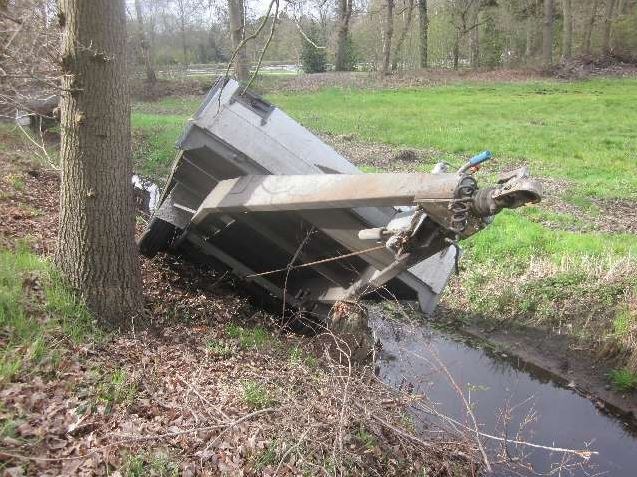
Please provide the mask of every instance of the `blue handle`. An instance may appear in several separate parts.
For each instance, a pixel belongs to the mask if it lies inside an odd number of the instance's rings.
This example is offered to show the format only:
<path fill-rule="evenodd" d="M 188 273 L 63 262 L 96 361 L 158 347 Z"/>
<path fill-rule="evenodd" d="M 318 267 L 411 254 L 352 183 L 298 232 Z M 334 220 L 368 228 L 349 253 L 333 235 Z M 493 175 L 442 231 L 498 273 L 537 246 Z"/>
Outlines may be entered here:
<path fill-rule="evenodd" d="M 491 151 L 487 150 L 471 158 L 469 161 L 470 166 L 476 166 L 488 160 L 492 157 L 492 155 Z"/>

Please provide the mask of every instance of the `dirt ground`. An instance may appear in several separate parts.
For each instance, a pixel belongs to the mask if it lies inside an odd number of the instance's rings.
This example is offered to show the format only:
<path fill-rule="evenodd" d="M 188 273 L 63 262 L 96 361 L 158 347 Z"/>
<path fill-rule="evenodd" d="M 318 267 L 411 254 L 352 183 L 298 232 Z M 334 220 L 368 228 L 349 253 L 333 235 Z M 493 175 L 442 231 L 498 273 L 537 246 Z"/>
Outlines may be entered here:
<path fill-rule="evenodd" d="M 233 284 L 223 282 L 211 271 L 195 267 L 167 254 L 152 260 L 141 259 L 146 305 L 151 324 L 125 333 L 108 335 L 89 343 L 74 345 L 62 336 L 49 337 L 59 354 L 58 360 L 43 362 L 8 382 L 0 382 L 0 428 L 0 469 L 7 475 L 316 475 L 339 470 L 349 475 L 421 475 L 425 467 L 429 475 L 468 475 L 477 473 L 477 448 L 462 435 L 432 423 L 426 441 L 412 433 L 413 423 L 406 413 L 410 403 L 427 398 L 391 389 L 378 381 L 371 367 L 351 367 L 346 359 L 337 362 L 326 350 L 332 337 L 329 333 L 303 337 L 283 329 L 278 321 L 254 308 Z M 45 258 L 54 251 L 57 222 L 58 173 L 31 161 L 28 149 L 13 137 L 2 137 L 11 146 L 0 153 L 0 247 L 11 250 L 20 241 Z"/>
<path fill-rule="evenodd" d="M 616 365 L 614 359 L 606 359 L 579 346 L 566 335 L 559 335 L 535 328 L 520 326 L 495 327 L 487 320 L 477 317 L 469 323 L 459 325 L 454 313 L 441 310 L 436 319 L 448 323 L 461 334 L 470 336 L 497 348 L 498 352 L 507 356 L 516 367 L 523 363 L 531 366 L 554 381 L 573 389 L 594 403 L 599 410 L 615 415 L 624 421 L 627 427 L 637 430 L 637 394 L 630 392 L 617 392 L 608 383 L 608 371 Z"/>
<path fill-rule="evenodd" d="M 484 70 L 462 69 L 458 70 L 435 68 L 417 70 L 399 71 L 382 78 L 375 72 L 331 72 L 282 76 L 264 76 L 256 80 L 251 88 L 262 94 L 280 92 L 311 92 L 326 88 L 367 89 L 394 89 L 439 86 L 464 82 L 483 83 L 506 82 L 523 82 L 553 78 L 567 80 L 576 80 L 600 76 L 631 77 L 637 76 L 637 65 L 626 63 L 610 58 L 595 60 L 588 58 L 577 58 L 565 63 L 560 63 L 548 71 L 538 68 L 527 68 Z M 131 79 L 130 84 L 132 97 L 137 100 L 150 101 L 169 96 L 200 96 L 208 91 L 216 78 L 203 78 L 161 79 L 152 87 L 139 78 Z"/>
<path fill-rule="evenodd" d="M 309 92 L 331 87 L 351 89 L 398 89 L 448 85 L 464 82 L 479 83 L 526 82 L 534 80 L 544 80 L 551 78 L 570 80 L 585 79 L 599 76 L 610 77 L 618 77 L 637 76 L 637 65 L 626 63 L 610 58 L 595 60 L 588 58 L 577 58 L 559 64 L 548 71 L 538 68 L 528 68 L 485 70 L 462 69 L 458 70 L 434 68 L 417 70 L 400 71 L 382 78 L 375 72 L 330 72 L 306 75 L 300 75 L 278 80 L 272 83 L 264 81 L 261 87 L 267 92 L 281 91 L 286 92 Z"/>

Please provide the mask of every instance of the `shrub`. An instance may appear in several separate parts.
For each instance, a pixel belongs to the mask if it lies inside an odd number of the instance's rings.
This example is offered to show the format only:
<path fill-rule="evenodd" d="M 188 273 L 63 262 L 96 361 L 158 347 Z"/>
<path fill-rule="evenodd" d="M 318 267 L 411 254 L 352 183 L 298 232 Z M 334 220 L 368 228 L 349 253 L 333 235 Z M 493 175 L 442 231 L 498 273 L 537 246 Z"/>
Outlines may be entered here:
<path fill-rule="evenodd" d="M 301 55 L 301 62 L 304 73 L 316 73 L 325 72 L 327 64 L 326 55 L 326 48 L 316 48 L 322 45 L 324 41 L 316 24 L 312 22 L 305 32 L 307 39 L 303 37 L 303 45 Z"/>

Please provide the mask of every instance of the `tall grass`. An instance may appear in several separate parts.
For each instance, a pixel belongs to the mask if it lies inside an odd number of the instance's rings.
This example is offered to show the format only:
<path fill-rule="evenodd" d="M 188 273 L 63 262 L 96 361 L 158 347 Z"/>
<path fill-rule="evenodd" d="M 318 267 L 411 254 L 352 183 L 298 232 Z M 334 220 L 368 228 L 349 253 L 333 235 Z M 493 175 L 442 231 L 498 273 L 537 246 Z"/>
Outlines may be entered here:
<path fill-rule="evenodd" d="M 0 250 L 0 341 L 0 382 L 10 380 L 21 373 L 32 371 L 45 362 L 55 362 L 64 350 L 58 344 L 61 337 L 75 344 L 98 336 L 88 311 L 63 284 L 51 264 L 24 248 L 19 246 L 15 251 L 7 250 Z"/>

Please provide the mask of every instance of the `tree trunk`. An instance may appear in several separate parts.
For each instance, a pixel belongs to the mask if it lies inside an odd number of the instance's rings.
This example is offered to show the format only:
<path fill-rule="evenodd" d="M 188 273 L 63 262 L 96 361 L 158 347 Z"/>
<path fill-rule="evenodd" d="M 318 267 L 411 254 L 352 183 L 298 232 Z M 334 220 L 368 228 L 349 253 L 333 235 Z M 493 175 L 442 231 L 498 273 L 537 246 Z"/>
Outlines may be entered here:
<path fill-rule="evenodd" d="M 613 21 L 614 11 L 616 0 L 607 0 L 604 18 L 604 26 L 602 40 L 602 53 L 608 55 L 611 51 L 611 41 L 612 25 Z"/>
<path fill-rule="evenodd" d="M 479 22 L 480 12 L 476 11 L 475 25 L 471 33 L 471 66 L 475 69 L 479 68 L 480 64 L 480 47 Z"/>
<path fill-rule="evenodd" d="M 418 4 L 419 16 L 419 64 L 420 68 L 428 68 L 428 17 L 427 0 L 419 0 Z"/>
<path fill-rule="evenodd" d="M 599 0 L 593 0 L 592 3 L 591 14 L 585 31 L 584 46 L 584 50 L 585 54 L 590 55 L 592 51 L 592 33 L 595 23 L 597 13 L 597 9 Z"/>
<path fill-rule="evenodd" d="M 409 31 L 413 15 L 414 4 L 414 0 L 408 0 L 407 15 L 402 29 L 395 46 L 393 58 L 391 66 L 392 71 L 396 71 L 400 57 L 402 50 L 403 45 Z"/>
<path fill-rule="evenodd" d="M 570 59 L 572 56 L 572 45 L 573 25 L 572 4 L 572 0 L 562 0 L 563 8 L 563 34 L 562 57 L 563 61 Z"/>
<path fill-rule="evenodd" d="M 59 6 L 65 31 L 62 48 L 62 63 L 63 73 L 61 112 L 62 117 L 60 217 L 58 243 L 55 260 L 64 277 L 80 294 L 95 317 L 103 323 L 115 326 L 127 325 L 142 308 L 141 281 L 135 237 L 134 199 L 131 182 L 132 168 L 130 148 L 130 110 L 126 66 L 126 21 L 124 0 L 60 0 Z"/>
<path fill-rule="evenodd" d="M 405 22 L 396 42 L 396 46 L 394 49 L 394 55 L 391 64 L 391 70 L 395 72 L 398 67 L 398 63 L 407 35 L 411 26 L 411 19 L 413 18 L 414 8 L 414 0 L 408 0 L 407 7 L 407 18 L 405 18 Z"/>
<path fill-rule="evenodd" d="M 553 46 L 554 24 L 554 0 L 544 0 L 544 15 L 543 38 L 543 58 L 544 66 L 548 68 L 553 64 Z"/>
<path fill-rule="evenodd" d="M 182 16 L 180 20 L 181 39 L 184 65 L 188 65 L 189 61 L 188 60 L 188 51 L 186 34 L 185 25 L 185 16 Z"/>
<path fill-rule="evenodd" d="M 527 61 L 534 56 L 534 36 L 535 22 L 533 18 L 528 18 L 526 22 L 526 31 L 525 54 L 526 61 Z"/>
<path fill-rule="evenodd" d="M 453 66 L 454 70 L 458 70 L 459 65 L 460 41 L 461 37 L 459 30 L 457 30 L 453 47 Z"/>
<path fill-rule="evenodd" d="M 626 8 L 627 4 L 626 0 L 619 0 L 618 3 L 616 10 L 617 15 L 620 16 L 624 15 L 626 12 Z"/>
<path fill-rule="evenodd" d="M 348 56 L 348 44 L 349 24 L 351 17 L 353 5 L 353 0 L 338 0 L 338 16 L 337 37 L 335 63 L 335 71 L 345 71 L 351 68 Z"/>
<path fill-rule="evenodd" d="M 244 0 L 228 0 L 229 14 L 229 18 L 233 48 L 236 53 L 234 61 L 234 69 L 236 78 L 241 81 L 247 81 L 250 74 L 250 70 L 247 59 L 246 51 L 244 46 L 238 49 L 244 37 L 244 30 L 245 26 L 244 19 Z"/>
<path fill-rule="evenodd" d="M 381 75 L 387 75 L 390 71 L 390 60 L 393 31 L 393 15 L 395 0 L 386 0 L 386 13 L 383 31 L 383 45 L 381 69 Z"/>
<path fill-rule="evenodd" d="M 138 30 L 138 36 L 146 74 L 146 79 L 148 83 L 153 84 L 156 82 L 156 74 L 153 66 L 151 46 L 146 37 L 141 6 L 140 0 L 135 0 L 135 6 Z"/>
<path fill-rule="evenodd" d="M 181 42 L 183 58 L 184 65 L 188 65 L 188 53 L 186 33 L 186 7 L 184 3 L 185 0 L 177 0 L 177 6 L 179 19 Z"/>

